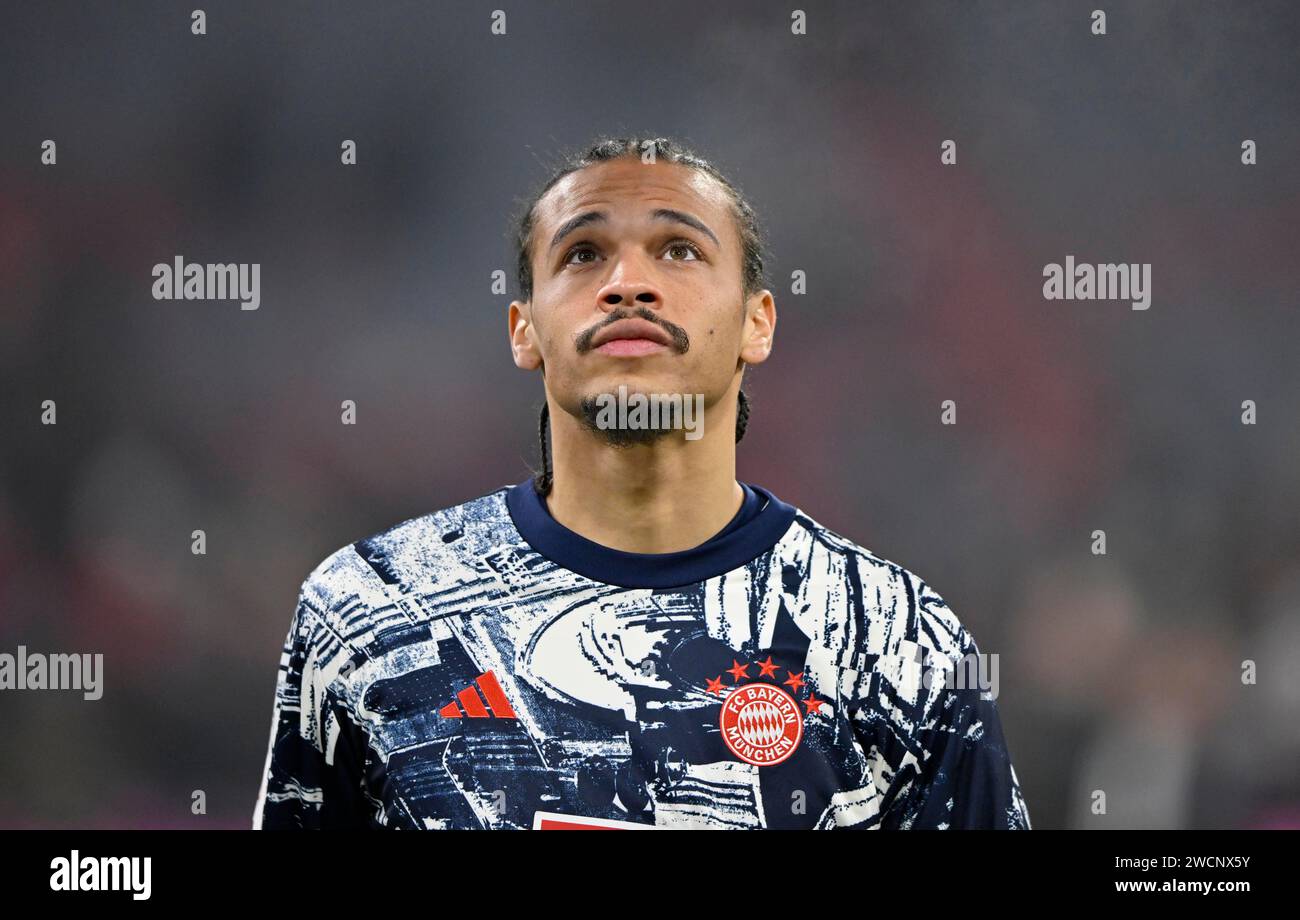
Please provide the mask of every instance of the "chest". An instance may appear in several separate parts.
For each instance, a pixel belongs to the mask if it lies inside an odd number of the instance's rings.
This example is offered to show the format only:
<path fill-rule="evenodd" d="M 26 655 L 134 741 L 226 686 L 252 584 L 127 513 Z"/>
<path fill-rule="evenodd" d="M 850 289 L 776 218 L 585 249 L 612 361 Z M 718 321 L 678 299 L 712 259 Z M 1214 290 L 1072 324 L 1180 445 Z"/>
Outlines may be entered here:
<path fill-rule="evenodd" d="M 871 752 L 842 695 L 843 673 L 786 613 L 763 628 L 729 629 L 726 617 L 713 615 L 703 593 L 612 590 L 481 607 L 438 617 L 376 637 L 371 665 L 359 673 L 355 710 L 369 737 L 367 785 L 385 826 L 416 828 L 542 828 L 585 819 L 615 827 L 809 828 L 856 822 L 880 805 Z"/>

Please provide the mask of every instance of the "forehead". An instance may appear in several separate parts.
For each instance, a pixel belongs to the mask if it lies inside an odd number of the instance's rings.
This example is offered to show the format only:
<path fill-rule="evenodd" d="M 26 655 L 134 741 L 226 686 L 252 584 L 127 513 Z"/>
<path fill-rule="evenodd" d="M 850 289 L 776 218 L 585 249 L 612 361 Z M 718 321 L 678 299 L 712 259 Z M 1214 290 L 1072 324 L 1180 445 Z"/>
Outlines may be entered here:
<path fill-rule="evenodd" d="M 670 207 L 693 214 L 710 227 L 729 250 L 736 241 L 731 212 L 731 201 L 726 189 L 713 177 L 698 169 L 662 161 L 651 164 L 642 163 L 639 158 L 626 157 L 586 167 L 569 174 L 556 183 L 537 204 L 536 215 L 537 238 L 543 246 L 560 223 L 583 212 L 597 209 L 612 212 L 626 210 L 640 216 L 658 207 Z"/>

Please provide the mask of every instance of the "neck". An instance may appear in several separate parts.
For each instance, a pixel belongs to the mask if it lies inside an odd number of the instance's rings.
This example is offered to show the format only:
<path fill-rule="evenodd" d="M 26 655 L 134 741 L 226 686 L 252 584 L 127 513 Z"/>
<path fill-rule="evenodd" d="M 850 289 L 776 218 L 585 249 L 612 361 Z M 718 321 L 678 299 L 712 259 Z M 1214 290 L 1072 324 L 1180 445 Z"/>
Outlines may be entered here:
<path fill-rule="evenodd" d="M 739 510 L 745 495 L 735 477 L 735 392 L 705 410 L 703 436 L 691 442 L 675 431 L 650 444 L 621 447 L 610 446 L 596 433 L 584 429 L 579 421 L 550 402 L 553 478 L 546 505 L 557 522 L 589 540 L 625 552 L 657 554 L 679 552 L 702 544 L 723 529 Z"/>

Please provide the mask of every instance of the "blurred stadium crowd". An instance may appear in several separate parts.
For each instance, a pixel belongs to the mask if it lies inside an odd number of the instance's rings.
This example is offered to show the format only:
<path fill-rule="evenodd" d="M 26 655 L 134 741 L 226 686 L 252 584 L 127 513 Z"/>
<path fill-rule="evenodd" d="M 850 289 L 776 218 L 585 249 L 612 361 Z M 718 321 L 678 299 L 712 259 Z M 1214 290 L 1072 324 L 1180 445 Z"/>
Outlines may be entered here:
<path fill-rule="evenodd" d="M 533 462 L 540 381 L 513 368 L 504 313 L 515 289 L 507 219 L 545 177 L 552 155 L 604 133 L 655 132 L 692 142 L 741 184 L 765 221 L 779 318 L 774 358 L 748 377 L 754 412 L 739 454 L 739 473 L 931 583 L 999 664 L 1003 723 L 1035 827 L 1300 827 L 1300 415 L 1297 332 L 1296 10 L 1281 3 L 1240 10 L 1204 3 L 1133 5 L 1099 42 L 1056 4 L 826 6 L 797 41 L 780 11 L 744 6 L 630 5 L 591 16 L 580 3 L 518 10 L 499 40 L 473 10 L 230 3 L 210 11 L 208 36 L 190 36 L 187 15 L 160 7 L 27 6 L 0 35 L 0 386 L 0 649 L 104 653 L 104 699 L 50 692 L 0 693 L 0 827 L 248 827 L 265 750 L 276 670 L 299 582 L 327 552 L 391 524 L 526 478 Z M 152 300 L 150 266 L 174 258 L 261 263 L 261 308 Z M 1079 259 L 1153 263 L 1153 306 L 1043 300 L 1041 268 L 1071 252 Z M 614 35 L 651 69 L 593 66 Z M 939 143 L 957 139 L 958 165 L 939 166 Z M 1241 139 L 1258 141 L 1259 166 L 1240 164 Z M 358 166 L 339 164 L 342 139 L 358 140 Z M 37 162 L 43 139 L 57 139 L 57 166 Z M 343 399 L 356 400 L 358 425 L 338 423 Z M 512 278 L 508 297 L 490 292 L 496 269 Z M 788 293 L 793 270 L 807 272 L 808 293 Z M 1255 400 L 1259 424 L 1241 425 L 1242 401 Z M 39 423 L 45 399 L 57 403 L 57 426 Z M 957 402 L 957 425 L 938 423 L 946 399 Z M 206 532 L 207 555 L 190 553 L 194 530 Z M 1107 555 L 1092 554 L 1093 531 L 1106 531 Z"/>

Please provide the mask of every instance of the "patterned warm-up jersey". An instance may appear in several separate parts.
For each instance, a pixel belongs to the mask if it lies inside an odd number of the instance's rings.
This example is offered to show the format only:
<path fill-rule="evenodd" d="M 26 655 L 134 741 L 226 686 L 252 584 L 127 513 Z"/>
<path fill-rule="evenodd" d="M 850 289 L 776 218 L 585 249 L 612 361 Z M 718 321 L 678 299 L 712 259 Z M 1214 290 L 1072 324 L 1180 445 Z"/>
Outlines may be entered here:
<path fill-rule="evenodd" d="M 836 534 L 762 488 L 745 485 L 747 501 L 729 528 L 693 550 L 659 556 L 620 552 L 589 541 L 556 522 L 529 480 L 450 508 L 412 519 L 332 553 L 304 580 L 281 658 L 267 756 L 253 817 L 254 828 L 538 829 L 563 828 L 1030 828 L 1030 821 L 987 681 L 971 680 L 979 648 L 938 593 L 915 575 Z"/>

